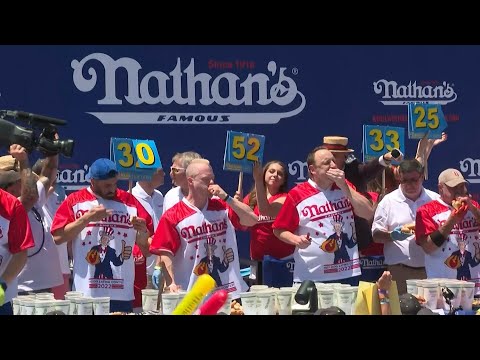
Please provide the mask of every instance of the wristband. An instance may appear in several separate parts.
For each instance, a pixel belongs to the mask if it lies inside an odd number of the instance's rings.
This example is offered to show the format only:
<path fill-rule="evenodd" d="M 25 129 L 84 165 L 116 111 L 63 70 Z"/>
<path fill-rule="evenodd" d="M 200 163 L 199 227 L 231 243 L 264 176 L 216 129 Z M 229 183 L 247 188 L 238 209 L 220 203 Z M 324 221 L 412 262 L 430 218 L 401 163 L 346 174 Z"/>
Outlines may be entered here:
<path fill-rule="evenodd" d="M 444 242 L 446 241 L 447 237 L 446 237 L 437 230 L 430 234 L 430 237 L 432 241 L 437 247 L 441 247 Z"/>
<path fill-rule="evenodd" d="M 389 298 L 381 298 L 380 301 L 380 305 L 382 305 L 389 304 L 390 302 Z"/>
<path fill-rule="evenodd" d="M 162 269 L 161 266 L 155 265 L 154 268 L 154 270 L 161 270 Z"/>
<path fill-rule="evenodd" d="M 378 288 L 378 290 L 377 290 L 379 295 L 389 296 L 388 295 L 388 290 Z"/>
<path fill-rule="evenodd" d="M 6 291 L 8 287 L 6 281 L 2 278 L 0 276 L 0 287 L 3 288 L 4 291 Z"/>
<path fill-rule="evenodd" d="M 226 194 L 225 199 L 224 197 L 223 201 L 227 202 L 230 196 L 229 194 Z"/>

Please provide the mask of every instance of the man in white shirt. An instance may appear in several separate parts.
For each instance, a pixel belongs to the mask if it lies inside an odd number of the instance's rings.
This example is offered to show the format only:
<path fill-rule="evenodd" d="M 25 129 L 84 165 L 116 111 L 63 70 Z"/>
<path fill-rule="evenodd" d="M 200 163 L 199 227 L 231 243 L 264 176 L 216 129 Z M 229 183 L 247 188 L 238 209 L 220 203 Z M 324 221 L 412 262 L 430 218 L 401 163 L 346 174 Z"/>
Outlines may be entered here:
<path fill-rule="evenodd" d="M 372 226 L 373 240 L 378 243 L 384 243 L 384 261 L 397 284 L 399 294 L 406 293 L 406 279 L 426 279 L 424 252 L 415 242 L 415 232 L 402 231 L 402 226 L 414 223 L 417 209 L 421 206 L 440 197 L 437 193 L 423 188 L 424 168 L 417 160 L 405 160 L 399 166 L 400 185 L 398 189 L 386 195 L 377 206 Z"/>
<path fill-rule="evenodd" d="M 162 168 L 158 168 L 152 176 L 152 179 L 148 181 L 138 181 L 132 190 L 132 194 L 143 206 L 152 218 L 154 230 L 156 229 L 163 213 L 163 206 L 164 198 L 162 193 L 157 188 L 164 184 L 164 178 L 165 174 Z M 152 289 L 151 277 L 154 271 L 154 266 L 156 265 L 157 255 L 151 255 L 146 260 L 147 283 L 146 288 Z"/>

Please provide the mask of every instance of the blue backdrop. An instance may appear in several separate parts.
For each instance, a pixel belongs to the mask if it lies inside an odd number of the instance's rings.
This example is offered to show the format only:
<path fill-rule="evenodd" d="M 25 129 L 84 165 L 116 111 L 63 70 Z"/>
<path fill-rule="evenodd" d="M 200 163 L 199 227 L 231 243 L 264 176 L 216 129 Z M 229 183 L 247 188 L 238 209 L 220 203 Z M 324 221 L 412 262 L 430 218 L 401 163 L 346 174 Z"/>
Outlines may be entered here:
<path fill-rule="evenodd" d="M 212 162 L 218 183 L 231 193 L 236 190 L 238 174 L 222 170 L 226 131 L 230 130 L 266 135 L 264 160 L 280 159 L 289 165 L 290 186 L 307 178 L 305 160 L 309 151 L 321 143 L 324 135 L 346 135 L 358 158 L 362 157 L 362 125 L 371 124 L 407 127 L 407 102 L 426 101 L 441 104 L 448 123 L 448 141 L 435 148 L 429 162 L 429 179 L 425 186 L 436 191 L 436 179 L 440 171 L 449 167 L 460 169 L 469 181 L 471 194 L 477 199 L 480 192 L 480 158 L 477 154 L 476 122 L 479 118 L 480 46 L 285 46 L 126 46 L 76 46 L 0 46 L 3 55 L 0 68 L 0 109 L 25 111 L 68 120 L 68 125 L 59 129 L 61 138 L 75 139 L 75 153 L 72 159 L 61 158 L 60 183 L 71 190 L 85 185 L 84 176 L 89 164 L 97 157 L 109 157 L 109 143 L 111 136 L 155 140 L 167 174 L 171 157 L 177 152 L 195 150 Z M 407 158 L 415 155 L 417 141 L 406 138 L 405 143 Z M 241 252 L 246 257 L 247 238 L 244 234 L 240 236 Z M 252 184 L 250 175 L 245 175 L 244 193 Z M 170 179 L 166 175 L 166 183 L 161 190 L 165 193 L 170 187 Z"/>

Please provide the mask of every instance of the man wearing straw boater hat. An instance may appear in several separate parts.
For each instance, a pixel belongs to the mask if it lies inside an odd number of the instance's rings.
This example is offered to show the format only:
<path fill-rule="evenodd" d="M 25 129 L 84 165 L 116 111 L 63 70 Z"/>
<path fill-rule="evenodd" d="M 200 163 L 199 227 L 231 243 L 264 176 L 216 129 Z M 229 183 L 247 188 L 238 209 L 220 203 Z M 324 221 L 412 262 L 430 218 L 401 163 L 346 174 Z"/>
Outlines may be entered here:
<path fill-rule="evenodd" d="M 348 147 L 348 138 L 339 136 L 324 136 L 322 147 L 328 149 L 333 153 L 337 167 L 344 170 L 345 174 L 345 178 L 353 184 L 358 192 L 365 193 L 367 190 L 367 182 L 375 178 L 376 175 L 386 167 L 388 167 L 394 158 L 391 152 L 389 152 L 381 156 L 366 163 L 359 162 L 352 154 L 354 150 Z M 400 158 L 395 159 L 400 161 Z"/>

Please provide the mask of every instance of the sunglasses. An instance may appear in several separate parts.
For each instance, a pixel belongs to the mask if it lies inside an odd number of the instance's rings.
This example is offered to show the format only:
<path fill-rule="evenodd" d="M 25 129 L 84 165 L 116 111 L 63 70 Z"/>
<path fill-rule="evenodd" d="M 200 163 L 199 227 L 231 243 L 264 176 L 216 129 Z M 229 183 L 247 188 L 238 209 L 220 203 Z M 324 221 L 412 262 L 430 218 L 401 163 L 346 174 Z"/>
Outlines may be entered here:
<path fill-rule="evenodd" d="M 171 167 L 170 169 L 172 173 L 177 174 L 180 172 L 186 170 L 183 168 L 179 168 Z"/>

